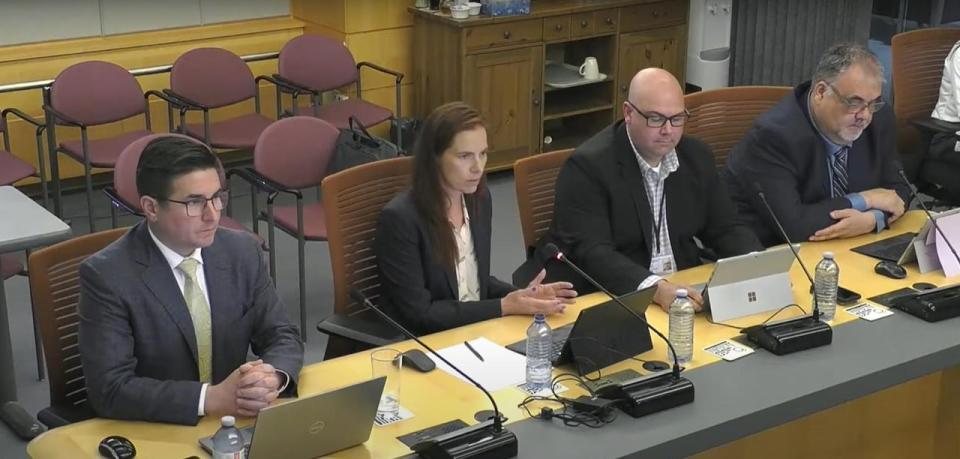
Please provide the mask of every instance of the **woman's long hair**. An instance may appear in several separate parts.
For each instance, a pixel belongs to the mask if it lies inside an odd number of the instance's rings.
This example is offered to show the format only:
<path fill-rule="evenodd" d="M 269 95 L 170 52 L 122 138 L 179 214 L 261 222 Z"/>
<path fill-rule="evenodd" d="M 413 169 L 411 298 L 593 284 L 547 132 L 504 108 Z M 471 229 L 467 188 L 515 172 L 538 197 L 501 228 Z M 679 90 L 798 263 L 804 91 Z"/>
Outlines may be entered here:
<path fill-rule="evenodd" d="M 436 108 L 425 120 L 414 148 L 414 162 L 412 196 L 420 218 L 426 223 L 436 262 L 450 269 L 455 267 L 458 254 L 456 242 L 447 215 L 447 204 L 442 185 L 440 159 L 446 149 L 450 147 L 455 136 L 461 132 L 485 126 L 480 112 L 464 102 L 451 102 Z M 476 193 L 464 196 L 468 211 L 474 217 L 477 207 L 477 200 L 485 196 L 485 178 L 481 178 Z"/>

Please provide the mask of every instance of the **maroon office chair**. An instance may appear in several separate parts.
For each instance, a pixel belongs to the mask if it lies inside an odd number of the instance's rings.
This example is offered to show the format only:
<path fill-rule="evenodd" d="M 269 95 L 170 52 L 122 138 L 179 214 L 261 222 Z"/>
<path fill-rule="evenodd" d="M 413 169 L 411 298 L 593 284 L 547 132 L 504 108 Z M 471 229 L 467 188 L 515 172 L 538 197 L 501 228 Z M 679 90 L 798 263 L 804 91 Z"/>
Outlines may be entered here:
<path fill-rule="evenodd" d="M 240 149 L 253 148 L 260 134 L 273 120 L 260 114 L 260 103 L 257 82 L 246 63 L 236 54 L 221 48 L 197 48 L 183 54 L 174 62 L 170 75 L 170 89 L 164 93 L 179 101 L 180 115 L 180 132 L 200 140 L 212 147 L 226 149 Z M 255 112 L 213 123 L 210 119 L 210 110 L 246 101 L 255 99 Z M 185 113 L 192 110 L 202 111 L 203 119 L 202 123 L 186 123 Z"/>
<path fill-rule="evenodd" d="M 45 162 L 42 143 L 42 134 L 45 128 L 44 124 L 37 121 L 25 113 L 15 108 L 8 108 L 0 112 L 0 133 L 3 137 L 3 146 L 0 150 L 0 186 L 11 185 L 19 181 L 32 176 L 39 177 L 43 196 L 44 206 L 48 206 L 48 196 L 45 169 Z M 11 114 L 34 126 L 35 132 L 37 155 L 39 170 L 30 164 L 13 154 L 8 131 L 8 122 L 7 117 Z"/>
<path fill-rule="evenodd" d="M 334 152 L 339 131 L 327 121 L 311 117 L 295 116 L 274 122 L 261 135 L 254 149 L 254 167 L 231 170 L 228 175 L 237 174 L 269 194 L 265 217 L 268 223 L 268 244 L 275 248 L 275 227 L 298 239 L 300 311 L 300 335 L 306 340 L 305 241 L 327 241 L 326 216 L 321 202 L 305 204 L 301 190 L 319 186 L 326 175 Z M 275 206 L 274 201 L 280 193 L 292 195 L 296 197 L 296 205 Z M 271 275 L 275 278 L 275 251 L 270 251 Z"/>
<path fill-rule="evenodd" d="M 201 144 L 198 140 L 179 134 L 155 134 L 140 139 L 130 144 L 121 154 L 114 169 L 113 186 L 105 188 L 104 193 L 111 199 L 111 219 L 113 228 L 118 228 L 118 216 L 117 209 L 121 209 L 127 213 L 139 216 L 143 215 L 142 209 L 140 205 L 140 196 L 136 183 L 136 171 L 142 153 L 145 147 L 155 139 L 167 136 L 181 137 Z M 241 223 L 227 215 L 221 215 L 219 226 L 242 231 L 249 233 L 258 240 L 265 250 L 267 249 L 262 238 L 257 234 L 252 232 Z M 228 183 L 224 175 L 220 176 L 225 188 Z"/>
<path fill-rule="evenodd" d="M 347 47 L 341 42 L 318 35 L 305 34 L 291 40 L 281 49 L 278 62 L 278 73 L 273 78 L 298 89 L 293 94 L 293 114 L 317 117 L 329 122 L 339 129 L 349 128 L 349 117 L 355 117 L 367 128 L 394 118 L 394 113 L 383 107 L 361 99 L 361 68 L 366 67 L 391 75 L 395 78 L 396 103 L 396 113 L 401 113 L 401 84 L 404 74 L 367 62 L 357 63 Z M 345 100 L 321 105 L 318 98 L 322 92 L 342 87 L 352 83 L 356 84 L 356 96 Z M 311 103 L 306 107 L 298 107 L 297 98 L 301 92 L 309 95 Z M 283 86 L 278 86 L 281 92 L 292 92 Z M 401 146 L 400 139 L 393 139 Z"/>
<path fill-rule="evenodd" d="M 136 79 L 126 70 L 116 64 L 100 61 L 87 61 L 70 66 L 57 76 L 49 89 L 49 101 L 44 106 L 47 118 L 49 149 L 66 155 L 83 164 L 90 232 L 95 231 L 95 219 L 92 202 L 93 185 L 91 171 L 93 167 L 104 168 L 113 168 L 122 150 L 135 140 L 152 134 L 150 116 L 144 92 Z M 140 115 L 144 115 L 145 129 L 126 132 L 114 137 L 92 140 L 88 138 L 88 128 L 128 119 Z M 79 127 L 81 136 L 80 140 L 62 142 L 57 146 L 54 125 Z M 52 155 L 52 171 L 56 208 L 59 212 L 61 199 L 59 171 L 59 156 Z"/>
<path fill-rule="evenodd" d="M 123 148 L 139 138 L 152 134 L 150 126 L 150 114 L 140 83 L 124 67 L 104 61 L 88 61 L 72 65 L 60 73 L 50 86 L 49 99 L 43 107 L 47 117 L 47 138 L 50 151 L 64 154 L 83 164 L 83 174 L 86 184 L 87 207 L 90 223 L 90 231 L 95 231 L 93 207 L 93 181 L 91 170 L 95 167 L 112 169 Z M 144 115 L 144 129 L 131 131 L 109 138 L 90 140 L 87 133 L 89 127 L 113 123 L 135 117 Z M 60 209 L 60 194 L 59 157 L 51 153 L 51 177 L 53 181 L 54 197 L 58 214 Z M 57 146 L 55 125 L 80 127 L 80 140 L 63 141 Z"/>

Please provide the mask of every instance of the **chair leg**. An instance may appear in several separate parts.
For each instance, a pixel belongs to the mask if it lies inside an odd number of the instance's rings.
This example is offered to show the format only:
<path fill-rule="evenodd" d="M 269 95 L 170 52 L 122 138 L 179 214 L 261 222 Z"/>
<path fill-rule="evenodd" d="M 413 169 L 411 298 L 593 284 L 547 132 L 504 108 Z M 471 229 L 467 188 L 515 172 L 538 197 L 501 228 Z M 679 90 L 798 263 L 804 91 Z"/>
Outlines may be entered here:
<path fill-rule="evenodd" d="M 86 189 L 86 198 L 89 222 L 89 233 L 93 233 L 96 231 L 95 226 L 95 214 L 93 204 L 92 168 L 88 156 L 89 146 L 87 132 L 85 128 L 81 128 L 81 145 L 84 162 L 84 173 Z"/>
<path fill-rule="evenodd" d="M 31 297 L 30 307 L 33 323 L 33 329 L 35 345 L 35 351 L 37 367 L 38 380 L 42 381 L 46 378 L 45 369 L 45 364 L 41 337 L 37 315 L 32 302 L 33 295 L 31 286 L 30 299 Z M 31 252 L 27 250 L 26 253 L 28 260 Z"/>
<path fill-rule="evenodd" d="M 112 229 L 116 229 L 118 226 L 118 214 L 115 206 L 111 203 L 110 208 Z"/>
<path fill-rule="evenodd" d="M 299 278 L 300 310 L 300 326 L 302 339 L 306 343 L 306 291 L 305 268 L 305 229 L 303 219 L 303 200 L 298 195 L 297 202 L 298 247 L 299 255 Z"/>
<path fill-rule="evenodd" d="M 306 315 L 306 304 L 305 271 L 305 241 L 302 231 L 298 236 L 299 260 L 299 293 L 300 297 L 299 301 L 300 311 L 300 324 L 301 336 L 304 342 L 307 342 L 306 323 L 307 320 Z"/>
<path fill-rule="evenodd" d="M 273 197 L 272 196 L 268 198 L 267 206 L 268 234 L 268 243 L 271 249 L 269 255 L 270 271 L 271 277 L 276 285 L 277 281 L 276 270 L 276 256 L 275 233 L 275 222 L 273 212 L 273 205 L 272 201 Z"/>

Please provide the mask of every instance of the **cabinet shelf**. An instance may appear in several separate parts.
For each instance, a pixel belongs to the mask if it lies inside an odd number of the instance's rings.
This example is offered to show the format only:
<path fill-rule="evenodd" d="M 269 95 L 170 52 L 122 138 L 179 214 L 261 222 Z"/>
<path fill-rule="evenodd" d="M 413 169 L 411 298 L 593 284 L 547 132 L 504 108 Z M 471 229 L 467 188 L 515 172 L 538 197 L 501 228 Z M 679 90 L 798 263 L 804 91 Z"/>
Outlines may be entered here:
<path fill-rule="evenodd" d="M 570 103 L 570 105 L 565 107 L 556 107 L 550 110 L 545 110 L 543 119 L 546 121 L 607 110 L 613 109 L 613 104 L 606 101 L 590 101 L 594 104 L 586 104 L 582 102 Z"/>

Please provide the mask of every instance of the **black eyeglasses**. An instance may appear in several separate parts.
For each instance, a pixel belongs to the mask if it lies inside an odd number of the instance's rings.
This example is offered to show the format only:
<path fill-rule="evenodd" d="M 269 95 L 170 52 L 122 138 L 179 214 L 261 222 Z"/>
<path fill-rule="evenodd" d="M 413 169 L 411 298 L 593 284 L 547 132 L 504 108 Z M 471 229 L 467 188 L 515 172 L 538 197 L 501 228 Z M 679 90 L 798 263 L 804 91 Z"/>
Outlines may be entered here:
<path fill-rule="evenodd" d="M 646 126 L 653 128 L 661 128 L 668 122 L 674 127 L 682 127 L 690 116 L 689 112 L 685 110 L 682 112 L 672 116 L 668 116 L 655 112 L 651 112 L 645 113 L 638 108 L 630 101 L 626 99 L 626 103 L 637 113 L 646 119 Z"/>
<path fill-rule="evenodd" d="M 858 97 L 848 97 L 840 95 L 839 91 L 830 82 L 824 81 L 830 89 L 831 91 L 846 108 L 849 114 L 853 114 L 861 112 L 863 109 L 867 108 L 871 113 L 875 113 L 885 106 L 885 101 L 878 99 L 868 102 L 863 100 Z"/>
<path fill-rule="evenodd" d="M 204 198 L 200 197 L 183 200 L 164 199 L 164 201 L 180 204 L 184 205 L 187 216 L 194 217 L 201 216 L 208 202 L 212 204 L 215 210 L 222 211 L 228 202 L 229 196 L 229 190 L 224 189 L 219 191 L 209 198 Z"/>

